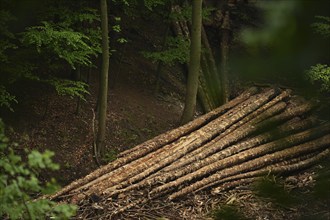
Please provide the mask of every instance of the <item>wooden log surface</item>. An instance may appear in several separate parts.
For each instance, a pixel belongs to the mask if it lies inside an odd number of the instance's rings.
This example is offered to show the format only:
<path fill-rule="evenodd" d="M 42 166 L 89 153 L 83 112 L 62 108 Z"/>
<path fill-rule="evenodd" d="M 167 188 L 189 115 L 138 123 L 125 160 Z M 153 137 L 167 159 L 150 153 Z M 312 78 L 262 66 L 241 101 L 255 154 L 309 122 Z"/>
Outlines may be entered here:
<path fill-rule="evenodd" d="M 274 88 L 267 88 L 259 89 L 254 87 L 247 90 L 237 97 L 226 104 L 202 116 L 187 124 L 167 132 L 156 137 L 120 154 L 116 160 L 96 170 L 90 174 L 68 185 L 55 194 L 43 197 L 64 202 L 73 202 L 79 204 L 92 196 L 96 196 L 102 200 L 104 204 L 118 204 L 104 209 L 116 215 L 139 205 L 148 203 L 155 199 L 161 199 L 168 201 L 179 201 L 189 195 L 203 191 L 210 191 L 210 195 L 220 193 L 243 184 L 250 184 L 260 177 L 269 173 L 282 175 L 310 167 L 329 155 L 330 147 L 330 125 L 319 120 L 311 113 L 314 107 L 306 101 L 298 101 L 292 97 L 291 91 Z"/>

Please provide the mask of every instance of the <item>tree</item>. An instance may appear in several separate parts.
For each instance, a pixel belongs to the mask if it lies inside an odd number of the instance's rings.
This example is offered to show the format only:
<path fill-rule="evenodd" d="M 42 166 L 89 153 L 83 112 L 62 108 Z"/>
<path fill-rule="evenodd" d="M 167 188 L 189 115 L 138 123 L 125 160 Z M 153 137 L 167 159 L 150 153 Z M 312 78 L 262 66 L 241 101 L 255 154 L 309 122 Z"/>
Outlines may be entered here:
<path fill-rule="evenodd" d="M 93 8 L 74 5 L 68 2 L 61 4 L 48 1 L 41 4 L 39 9 L 33 6 L 29 6 L 25 11 L 34 10 L 37 16 L 25 23 L 20 16 L 15 10 L 15 4 L 0 0 L 0 4 L 4 7 L 0 11 L 0 48 L 0 107 L 6 107 L 13 111 L 15 108 L 10 106 L 20 100 L 15 98 L 15 90 L 8 89 L 16 82 L 26 80 L 49 84 L 57 91 L 59 95 L 67 95 L 71 97 L 78 97 L 84 100 L 84 96 L 88 93 L 88 86 L 85 82 L 69 80 L 69 75 L 65 76 L 59 73 L 69 72 L 68 69 L 73 70 L 79 67 L 88 67 L 93 66 L 93 59 L 101 53 L 101 49 L 100 45 L 101 39 L 98 27 L 94 28 L 92 24 L 99 22 L 99 14 Z M 48 104 L 46 104 L 45 112 L 46 114 Z M 10 27 L 20 26 L 15 29 Z M 88 26 L 82 29 L 82 25 Z"/>
<path fill-rule="evenodd" d="M 326 64 L 322 64 L 318 63 L 318 64 L 311 66 L 306 72 L 308 78 L 311 83 L 314 84 L 321 86 L 320 91 L 326 92 L 330 93 L 330 67 Z M 312 25 L 313 31 L 321 36 L 326 39 L 330 39 L 330 17 L 328 16 L 315 16 L 318 20 L 318 22 L 314 22 Z"/>
<path fill-rule="evenodd" d="M 220 44 L 221 50 L 221 69 L 220 74 L 221 72 L 222 92 L 222 99 L 223 103 L 224 103 L 228 102 L 229 98 L 229 93 L 228 70 L 228 61 L 230 38 L 231 34 L 230 25 L 230 12 L 226 10 L 221 28 L 222 37 L 221 35 L 221 46 Z"/>
<path fill-rule="evenodd" d="M 201 35 L 202 13 L 202 0 L 197 0 L 192 2 L 192 27 L 191 36 L 190 57 L 188 73 L 187 87 L 185 101 L 185 105 L 183 113 L 181 120 L 181 123 L 184 124 L 192 120 L 195 111 L 196 103 L 196 99 L 198 87 L 198 81 L 200 65 L 201 43 Z"/>
<path fill-rule="evenodd" d="M 107 4 L 107 0 L 100 0 L 101 18 L 102 41 L 102 64 L 100 78 L 99 94 L 98 123 L 98 131 L 96 144 L 97 156 L 104 152 L 105 133 L 106 129 L 106 122 L 107 102 L 108 82 L 109 60 L 109 48 L 108 29 L 108 25 Z"/>

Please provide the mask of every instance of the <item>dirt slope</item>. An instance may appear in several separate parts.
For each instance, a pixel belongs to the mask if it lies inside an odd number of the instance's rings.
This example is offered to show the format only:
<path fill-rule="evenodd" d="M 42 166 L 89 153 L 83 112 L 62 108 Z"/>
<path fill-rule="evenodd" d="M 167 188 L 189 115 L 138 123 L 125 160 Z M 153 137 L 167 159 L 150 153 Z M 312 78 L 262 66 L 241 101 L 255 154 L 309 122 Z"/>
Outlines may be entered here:
<path fill-rule="evenodd" d="M 125 45 L 116 45 L 117 52 L 114 52 L 110 60 L 110 81 L 111 87 L 108 98 L 108 116 L 106 145 L 109 150 L 109 155 L 105 155 L 107 159 L 113 159 L 116 153 L 129 148 L 177 126 L 180 118 L 182 107 L 182 96 L 171 91 L 170 86 L 163 83 L 160 94 L 154 95 L 154 89 L 156 66 L 142 56 L 141 51 L 155 47 L 161 36 L 157 36 L 160 31 L 151 30 L 148 21 L 138 20 L 125 20 L 122 33 L 129 42 Z M 61 170 L 54 173 L 44 173 L 42 177 L 46 179 L 54 177 L 63 185 L 87 174 L 97 168 L 93 155 L 92 145 L 94 136 L 92 130 L 94 115 L 93 111 L 95 107 L 97 98 L 98 76 L 99 69 L 93 69 L 90 79 L 90 95 L 86 96 L 87 102 L 83 102 L 79 114 L 75 114 L 77 101 L 68 97 L 58 96 L 54 90 L 48 86 L 30 82 L 22 82 L 14 87 L 19 103 L 15 108 L 15 112 L 2 112 L 1 114 L 8 128 L 8 132 L 13 140 L 20 143 L 19 152 L 25 148 L 41 150 L 49 149 L 55 152 L 55 161 L 61 165 Z M 178 69 L 172 68 L 171 71 L 180 74 Z M 62 74 L 66 77 L 70 76 L 70 72 Z M 138 25 L 144 28 L 136 31 Z M 163 28 L 162 24 L 158 26 L 159 30 Z"/>

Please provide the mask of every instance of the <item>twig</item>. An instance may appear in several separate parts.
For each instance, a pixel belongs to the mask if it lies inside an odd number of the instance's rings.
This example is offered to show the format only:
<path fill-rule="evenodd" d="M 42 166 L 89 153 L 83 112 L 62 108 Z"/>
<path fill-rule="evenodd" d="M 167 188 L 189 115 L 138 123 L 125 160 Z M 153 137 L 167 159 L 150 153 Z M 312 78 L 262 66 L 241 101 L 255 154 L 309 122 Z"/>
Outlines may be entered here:
<path fill-rule="evenodd" d="M 101 167 L 101 163 L 99 161 L 99 157 L 96 145 L 96 141 L 95 126 L 95 112 L 93 108 L 92 109 L 93 116 L 92 121 L 92 127 L 93 143 L 93 148 L 94 158 L 96 163 L 98 167 Z"/>

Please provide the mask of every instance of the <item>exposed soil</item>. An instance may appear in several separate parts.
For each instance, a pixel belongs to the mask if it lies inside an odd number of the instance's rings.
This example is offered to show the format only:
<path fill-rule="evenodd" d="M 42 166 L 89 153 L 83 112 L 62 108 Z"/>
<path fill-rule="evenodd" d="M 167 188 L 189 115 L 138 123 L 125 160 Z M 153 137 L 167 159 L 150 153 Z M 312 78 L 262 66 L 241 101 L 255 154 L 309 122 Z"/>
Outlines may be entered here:
<path fill-rule="evenodd" d="M 172 85 L 167 85 L 163 83 L 159 94 L 154 94 L 155 83 L 156 65 L 147 60 L 142 56 L 141 51 L 153 48 L 159 41 L 157 34 L 153 28 L 162 26 L 150 26 L 146 24 L 138 24 L 146 29 L 137 31 L 133 28 L 123 28 L 123 34 L 127 37 L 129 42 L 125 45 L 118 45 L 118 51 L 114 52 L 110 60 L 110 88 L 108 98 L 108 115 L 106 144 L 109 154 L 105 155 L 105 159 L 111 160 L 115 158 L 115 154 L 145 141 L 178 125 L 182 109 L 182 95 L 171 91 Z M 8 128 L 8 132 L 12 139 L 20 143 L 18 151 L 26 148 L 42 151 L 48 149 L 56 153 L 54 161 L 62 166 L 59 172 L 42 174 L 44 179 L 55 178 L 63 185 L 87 174 L 97 168 L 93 152 L 93 123 L 95 126 L 95 115 L 94 110 L 97 102 L 98 76 L 99 69 L 94 69 L 90 78 L 90 94 L 86 98 L 86 102 L 81 101 L 81 107 L 77 115 L 76 110 L 78 100 L 58 95 L 50 86 L 27 82 L 21 82 L 16 88 L 24 88 L 24 91 L 16 91 L 19 102 L 15 108 L 15 112 L 2 112 L 4 120 Z M 166 72 L 172 71 L 177 75 L 181 74 L 179 68 L 170 68 Z M 69 77 L 71 73 L 67 72 L 64 76 Z"/>

